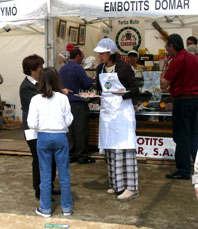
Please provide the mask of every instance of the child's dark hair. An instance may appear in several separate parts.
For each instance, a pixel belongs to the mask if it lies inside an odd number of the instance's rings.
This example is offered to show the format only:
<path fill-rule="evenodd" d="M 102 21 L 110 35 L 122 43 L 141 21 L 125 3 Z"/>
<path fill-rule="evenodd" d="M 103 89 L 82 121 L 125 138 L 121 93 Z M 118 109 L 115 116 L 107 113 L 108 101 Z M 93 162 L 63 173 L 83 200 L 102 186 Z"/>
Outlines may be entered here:
<path fill-rule="evenodd" d="M 53 96 L 53 92 L 58 92 L 62 93 L 61 82 L 60 83 L 60 78 L 56 69 L 51 67 L 47 67 L 47 68 L 42 69 L 39 75 L 39 79 L 38 92 L 42 94 L 43 97 L 51 98 Z"/>

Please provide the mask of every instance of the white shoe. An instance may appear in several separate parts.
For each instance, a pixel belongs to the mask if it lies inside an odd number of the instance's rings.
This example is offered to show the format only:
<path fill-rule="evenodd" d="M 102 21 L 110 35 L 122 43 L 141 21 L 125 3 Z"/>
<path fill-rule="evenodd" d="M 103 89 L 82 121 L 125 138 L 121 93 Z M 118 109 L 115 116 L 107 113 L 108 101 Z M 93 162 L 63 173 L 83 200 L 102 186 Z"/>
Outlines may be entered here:
<path fill-rule="evenodd" d="M 121 201 L 125 201 L 137 198 L 139 197 L 139 191 L 135 190 L 137 191 L 133 191 L 126 189 L 121 195 L 117 196 L 117 199 Z"/>
<path fill-rule="evenodd" d="M 114 194 L 115 192 L 115 190 L 111 188 L 107 190 L 107 193 L 110 194 Z"/>
<path fill-rule="evenodd" d="M 69 212 L 63 212 L 64 217 L 65 216 L 69 216 L 73 214 L 73 211 Z"/>

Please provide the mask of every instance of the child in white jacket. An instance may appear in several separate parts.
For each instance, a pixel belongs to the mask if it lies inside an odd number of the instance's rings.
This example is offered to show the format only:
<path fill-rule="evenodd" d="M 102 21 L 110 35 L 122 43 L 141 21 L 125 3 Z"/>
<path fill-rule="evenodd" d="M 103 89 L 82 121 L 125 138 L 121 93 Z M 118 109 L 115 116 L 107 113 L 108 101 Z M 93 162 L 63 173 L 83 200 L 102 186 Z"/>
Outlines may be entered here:
<path fill-rule="evenodd" d="M 72 215 L 73 206 L 71 194 L 69 159 L 69 149 L 66 132 L 68 132 L 68 128 L 71 124 L 73 119 L 69 102 L 67 96 L 61 93 L 62 91 L 59 76 L 55 68 L 46 68 L 40 71 L 39 80 L 38 91 L 40 94 L 36 95 L 31 99 L 27 121 L 29 128 L 38 130 L 37 148 L 41 181 L 40 188 L 40 206 L 36 210 L 37 214 L 44 217 L 50 217 L 52 212 L 51 205 L 51 184 L 52 156 L 54 155 L 58 172 L 61 189 L 61 206 L 63 215 Z"/>

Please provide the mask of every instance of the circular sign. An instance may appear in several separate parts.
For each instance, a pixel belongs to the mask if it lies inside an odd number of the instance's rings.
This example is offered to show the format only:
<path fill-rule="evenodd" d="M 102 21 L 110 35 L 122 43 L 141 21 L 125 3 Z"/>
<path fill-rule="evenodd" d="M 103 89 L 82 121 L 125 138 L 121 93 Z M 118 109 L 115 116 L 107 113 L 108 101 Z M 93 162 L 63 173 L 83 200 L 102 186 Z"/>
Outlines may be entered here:
<path fill-rule="evenodd" d="M 139 47 L 140 47 L 142 39 L 141 40 L 141 35 L 137 29 L 133 27 L 127 26 L 128 27 L 124 27 L 117 33 L 116 38 L 116 44 L 119 50 L 124 53 L 128 53 L 131 49 L 136 49 L 137 51 Z"/>

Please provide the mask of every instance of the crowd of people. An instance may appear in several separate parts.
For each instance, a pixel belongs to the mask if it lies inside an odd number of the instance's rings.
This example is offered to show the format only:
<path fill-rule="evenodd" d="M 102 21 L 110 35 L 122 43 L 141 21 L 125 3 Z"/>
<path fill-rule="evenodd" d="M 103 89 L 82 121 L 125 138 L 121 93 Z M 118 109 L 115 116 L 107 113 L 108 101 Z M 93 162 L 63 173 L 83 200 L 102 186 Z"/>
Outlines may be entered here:
<path fill-rule="evenodd" d="M 84 58 L 84 51 L 78 47 L 68 47 L 69 49 L 59 54 L 60 63 L 63 64 L 58 73 L 56 69 L 51 67 L 43 68 L 44 59 L 37 55 L 32 55 L 25 58 L 22 63 L 23 71 L 26 76 L 20 87 L 20 94 L 25 138 L 32 154 L 33 160 L 32 166 L 33 184 L 36 198 L 40 201 L 40 205 L 36 210 L 37 214 L 44 217 L 50 217 L 52 212 L 51 204 L 52 194 L 61 194 L 60 202 L 63 214 L 65 216 L 73 214 L 73 205 L 71 192 L 70 173 L 69 163 L 76 162 L 80 164 L 94 163 L 95 159 L 89 157 L 88 146 L 88 118 L 89 112 L 88 103 L 75 95 L 81 90 L 88 90 L 96 80 L 96 89 L 101 94 L 99 124 L 99 135 L 98 146 L 101 152 L 105 154 L 108 167 L 109 188 L 106 194 L 116 194 L 119 201 L 126 201 L 139 197 L 138 182 L 138 169 L 136 155 L 136 121 L 132 98 L 139 93 L 137 82 L 135 75 L 136 71 L 145 69 L 137 63 L 139 55 L 137 50 L 131 50 L 128 54 L 128 63 L 122 61 L 113 40 L 106 38 L 102 38 L 93 51 L 98 53 L 99 64 L 96 69 L 96 78 L 89 77 L 81 65 Z M 171 34 L 167 39 L 165 47 L 167 51 L 160 80 L 161 89 L 170 88 L 170 92 L 173 99 L 173 138 L 176 144 L 175 156 L 177 172 L 165 176 L 171 179 L 190 179 L 191 173 L 191 154 L 195 165 L 195 173 L 192 177 L 198 200 L 198 160 L 196 156 L 198 145 L 198 74 L 197 40 L 191 37 L 187 39 L 187 50 L 185 50 L 182 38 L 177 34 Z M 56 167 L 58 172 L 61 190 L 57 190 L 53 185 L 56 175 Z"/>

